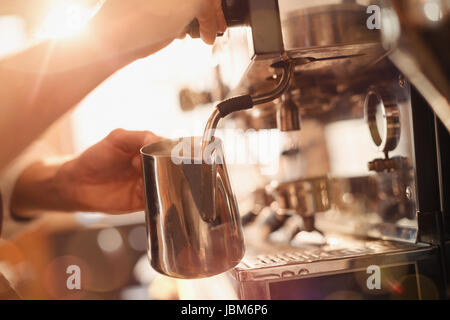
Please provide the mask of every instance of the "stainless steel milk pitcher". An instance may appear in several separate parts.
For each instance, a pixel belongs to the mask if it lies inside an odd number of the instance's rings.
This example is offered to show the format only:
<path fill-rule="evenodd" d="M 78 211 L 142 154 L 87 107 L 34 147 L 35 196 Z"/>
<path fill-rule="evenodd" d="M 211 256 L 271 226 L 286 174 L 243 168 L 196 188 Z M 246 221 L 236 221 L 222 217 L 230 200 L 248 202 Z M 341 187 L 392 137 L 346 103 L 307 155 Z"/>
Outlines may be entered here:
<path fill-rule="evenodd" d="M 146 200 L 146 219 L 150 261 L 153 268 L 163 274 L 173 277 L 188 279 L 212 276 L 228 270 L 238 264 L 244 253 L 244 243 L 239 214 L 236 201 L 232 191 L 223 155 L 221 141 L 215 137 L 207 151 L 202 149 L 202 138 L 191 137 L 174 140 L 164 140 L 141 149 L 143 165 Z"/>

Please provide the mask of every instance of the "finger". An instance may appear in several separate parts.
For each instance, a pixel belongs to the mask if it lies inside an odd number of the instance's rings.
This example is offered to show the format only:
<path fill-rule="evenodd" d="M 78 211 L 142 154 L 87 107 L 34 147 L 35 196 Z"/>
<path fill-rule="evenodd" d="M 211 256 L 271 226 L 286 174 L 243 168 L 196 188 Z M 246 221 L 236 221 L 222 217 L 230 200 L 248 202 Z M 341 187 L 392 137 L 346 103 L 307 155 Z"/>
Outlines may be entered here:
<path fill-rule="evenodd" d="M 136 194 L 138 198 L 138 199 L 143 200 L 145 197 L 145 192 L 143 179 L 140 179 L 136 187 Z"/>
<path fill-rule="evenodd" d="M 143 135 L 143 146 L 161 141 L 163 138 L 149 131 L 143 131 L 139 133 Z"/>
<path fill-rule="evenodd" d="M 187 33 L 186 32 L 182 32 L 181 34 L 177 36 L 177 39 L 181 40 L 186 38 Z"/>
<path fill-rule="evenodd" d="M 216 12 L 218 24 L 218 31 L 219 33 L 223 33 L 225 32 L 227 28 L 227 23 L 223 12 L 222 5 L 222 1 L 220 0 L 218 0 L 215 2 L 216 6 Z"/>
<path fill-rule="evenodd" d="M 136 155 L 132 160 L 132 165 L 138 172 L 142 172 L 142 164 L 140 155 Z"/>
<path fill-rule="evenodd" d="M 218 29 L 217 10 L 216 4 L 217 0 L 204 0 L 201 7 L 200 11 L 197 17 L 200 27 L 200 33 L 201 37 L 205 43 L 209 44 L 213 44 L 215 40 Z"/>

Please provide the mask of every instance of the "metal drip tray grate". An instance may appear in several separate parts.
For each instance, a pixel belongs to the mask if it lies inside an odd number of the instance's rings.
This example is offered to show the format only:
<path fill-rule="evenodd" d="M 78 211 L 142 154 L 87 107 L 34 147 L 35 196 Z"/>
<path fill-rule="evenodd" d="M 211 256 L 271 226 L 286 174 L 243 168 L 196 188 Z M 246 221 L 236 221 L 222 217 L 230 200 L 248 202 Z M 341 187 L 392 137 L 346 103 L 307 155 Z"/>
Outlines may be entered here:
<path fill-rule="evenodd" d="M 381 253 L 394 252 L 400 250 L 404 250 L 416 248 L 418 246 L 402 243 L 395 243 L 383 241 L 375 241 L 377 242 L 367 243 L 365 247 L 348 248 L 338 249 L 327 248 L 319 249 L 297 249 L 277 254 L 271 254 L 257 255 L 256 257 L 244 259 L 244 263 L 249 266 L 253 266 L 255 267 L 269 265 L 273 265 L 291 263 L 314 262 L 317 261 L 353 257 Z"/>

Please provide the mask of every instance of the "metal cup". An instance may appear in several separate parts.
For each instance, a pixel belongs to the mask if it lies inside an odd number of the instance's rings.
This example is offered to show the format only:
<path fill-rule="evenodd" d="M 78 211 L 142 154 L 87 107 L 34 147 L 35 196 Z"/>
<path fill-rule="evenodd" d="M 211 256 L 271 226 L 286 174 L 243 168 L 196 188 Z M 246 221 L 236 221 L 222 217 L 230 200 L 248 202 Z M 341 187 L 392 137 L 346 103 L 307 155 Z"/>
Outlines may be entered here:
<path fill-rule="evenodd" d="M 152 267 L 159 272 L 172 277 L 188 279 L 208 277 L 227 271 L 239 263 L 244 254 L 244 242 L 237 204 L 232 191 L 223 156 L 221 140 L 215 138 L 202 154 L 201 138 L 190 137 L 176 140 L 165 140 L 141 148 L 146 200 L 146 221 L 149 249 L 149 256 Z"/>

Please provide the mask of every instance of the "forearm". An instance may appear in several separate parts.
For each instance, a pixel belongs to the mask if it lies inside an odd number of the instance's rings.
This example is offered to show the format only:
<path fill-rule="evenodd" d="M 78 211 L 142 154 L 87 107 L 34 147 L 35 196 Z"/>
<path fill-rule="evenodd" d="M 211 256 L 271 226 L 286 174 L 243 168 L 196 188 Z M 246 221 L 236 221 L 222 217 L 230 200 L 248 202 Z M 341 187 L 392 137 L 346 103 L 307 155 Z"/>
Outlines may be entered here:
<path fill-rule="evenodd" d="M 78 37 L 61 41 L 43 43 L 20 54 L 0 62 L 0 99 L 1 103 L 0 114 L 0 140 L 3 150 L 0 154 L 0 170 L 44 131 L 52 123 L 71 108 L 81 101 L 84 97 L 104 80 L 117 70 L 133 60 L 132 55 L 111 55 L 111 49 L 106 44 L 100 48 L 95 42 L 95 37 L 88 35 Z"/>
<path fill-rule="evenodd" d="M 165 1 L 155 0 L 110 0 L 105 2 L 101 10 L 90 22 L 84 34 L 68 39 L 43 43 L 12 57 L 0 61 L 0 142 L 2 148 L 0 155 L 0 171 L 59 117 L 79 102 L 99 84 L 113 73 L 130 62 L 158 51 L 184 32 L 185 27 L 195 16 L 199 20 L 202 37 L 206 42 L 212 44 L 218 31 L 225 31 L 226 27 L 219 0 L 169 0 Z"/>
<path fill-rule="evenodd" d="M 74 199 L 70 186 L 70 182 L 61 173 L 62 164 L 46 164 L 39 162 L 31 165 L 22 172 L 15 185 L 12 195 L 10 205 L 10 210 L 12 214 L 19 218 L 33 218 L 39 216 L 40 214 L 54 211 L 61 212 L 68 212 L 77 211 L 81 209 Z"/>

